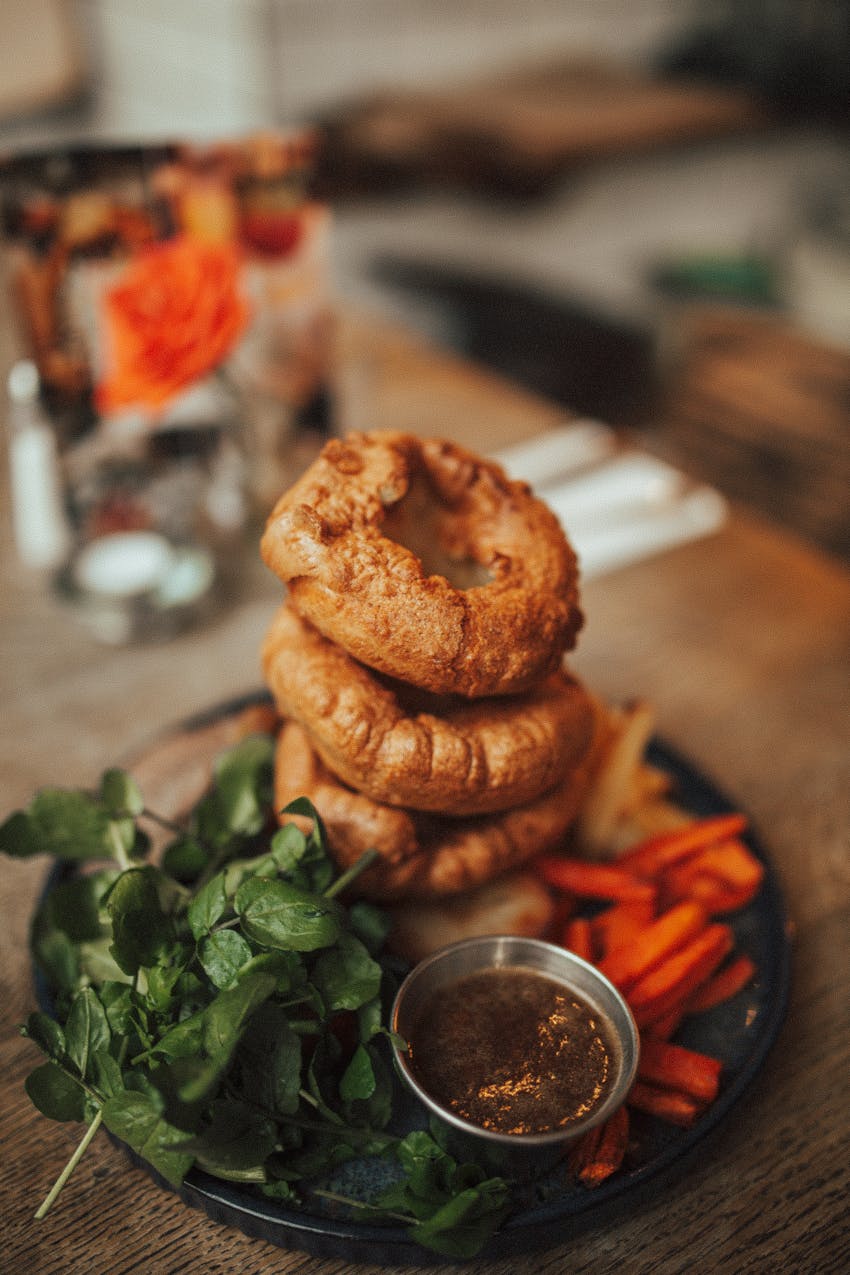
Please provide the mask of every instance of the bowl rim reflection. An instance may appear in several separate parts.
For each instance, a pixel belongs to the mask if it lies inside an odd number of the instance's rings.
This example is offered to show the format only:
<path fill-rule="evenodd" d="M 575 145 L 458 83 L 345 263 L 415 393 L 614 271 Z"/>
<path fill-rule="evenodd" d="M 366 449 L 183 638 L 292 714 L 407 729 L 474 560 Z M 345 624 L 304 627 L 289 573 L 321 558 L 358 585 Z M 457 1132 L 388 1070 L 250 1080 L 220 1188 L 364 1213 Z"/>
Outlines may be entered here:
<path fill-rule="evenodd" d="M 624 1103 L 637 1071 L 640 1048 L 639 1032 L 624 996 L 598 968 L 567 949 L 543 939 L 498 934 L 460 940 L 442 947 L 416 964 L 405 977 L 395 995 L 390 1016 L 394 1062 L 405 1084 L 432 1115 L 456 1130 L 495 1146 L 533 1151 L 568 1145 L 607 1119 Z M 507 1133 L 485 1128 L 461 1116 L 435 1099 L 421 1084 L 411 1066 L 407 1049 L 402 1047 L 396 1038 L 406 1041 L 405 1028 L 412 1026 L 407 1014 L 415 1015 L 416 1009 L 436 988 L 466 975 L 493 968 L 526 968 L 562 984 L 583 999 L 605 1019 L 609 1033 L 615 1038 L 618 1071 L 609 1093 L 591 1113 L 559 1128 L 533 1133 Z"/>

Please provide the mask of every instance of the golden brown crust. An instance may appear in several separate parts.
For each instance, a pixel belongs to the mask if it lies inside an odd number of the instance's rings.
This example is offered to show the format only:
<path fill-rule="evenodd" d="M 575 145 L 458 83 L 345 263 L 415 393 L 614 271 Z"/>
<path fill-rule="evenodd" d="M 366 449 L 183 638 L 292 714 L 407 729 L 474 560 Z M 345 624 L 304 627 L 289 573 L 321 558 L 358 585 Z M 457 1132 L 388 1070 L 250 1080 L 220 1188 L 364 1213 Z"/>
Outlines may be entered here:
<path fill-rule="evenodd" d="M 419 695 L 426 702 L 420 712 L 406 705 L 404 688 L 391 686 L 320 633 L 285 603 L 275 615 L 262 649 L 265 677 L 282 716 L 300 721 L 326 766 L 347 784 L 379 802 L 452 815 L 492 813 L 530 802 L 549 789 L 586 754 L 593 734 L 594 716 L 588 694 L 560 669 L 524 695 L 477 701 Z"/>
<path fill-rule="evenodd" d="M 377 849 L 381 860 L 359 877 L 356 886 L 362 895 L 381 900 L 441 897 L 469 889 L 558 846 L 578 812 L 587 780 L 583 765 L 568 772 L 551 791 L 534 801 L 500 814 L 455 819 L 413 812 L 375 802 L 347 787 L 325 768 L 299 723 L 286 722 L 278 737 L 275 768 L 275 801 L 278 812 L 296 797 L 305 796 L 313 802 L 325 825 L 330 851 L 341 868 L 349 866 L 368 850 Z"/>
<path fill-rule="evenodd" d="M 480 697 L 526 690 L 558 666 L 563 652 L 573 646 L 583 618 L 578 606 L 576 559 L 554 514 L 522 483 L 509 480 L 502 469 L 445 440 L 424 440 L 398 432 L 373 432 L 331 441 L 294 487 L 281 497 L 270 516 L 261 543 L 262 557 L 287 585 L 296 609 L 358 660 L 393 677 L 436 693 Z M 459 566 L 469 578 L 459 581 Z"/>

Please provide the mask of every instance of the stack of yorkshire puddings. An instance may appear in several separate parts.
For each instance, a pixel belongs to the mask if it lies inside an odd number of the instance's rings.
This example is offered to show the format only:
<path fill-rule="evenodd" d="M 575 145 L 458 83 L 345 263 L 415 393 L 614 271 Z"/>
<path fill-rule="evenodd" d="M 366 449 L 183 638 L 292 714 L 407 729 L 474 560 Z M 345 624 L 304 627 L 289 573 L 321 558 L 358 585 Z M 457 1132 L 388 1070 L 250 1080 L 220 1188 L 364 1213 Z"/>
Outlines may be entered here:
<path fill-rule="evenodd" d="M 298 796 L 310 797 L 325 824 L 331 852 L 343 868 L 373 847 L 381 858 L 357 880 L 360 893 L 395 904 L 453 898 L 493 881 L 562 841 L 584 796 L 598 731 L 593 699 L 562 666 L 581 626 L 575 557 L 554 514 L 522 483 L 508 480 L 501 468 L 445 440 L 425 440 L 402 433 L 373 432 L 330 441 L 302 478 L 275 504 L 262 539 L 262 558 L 285 583 L 287 597 L 274 618 L 263 646 L 263 669 L 283 722 L 277 745 L 275 797 L 278 810 Z M 534 912 L 534 899 L 526 893 L 522 905 Z M 540 929 L 536 913 L 527 926 Z"/>

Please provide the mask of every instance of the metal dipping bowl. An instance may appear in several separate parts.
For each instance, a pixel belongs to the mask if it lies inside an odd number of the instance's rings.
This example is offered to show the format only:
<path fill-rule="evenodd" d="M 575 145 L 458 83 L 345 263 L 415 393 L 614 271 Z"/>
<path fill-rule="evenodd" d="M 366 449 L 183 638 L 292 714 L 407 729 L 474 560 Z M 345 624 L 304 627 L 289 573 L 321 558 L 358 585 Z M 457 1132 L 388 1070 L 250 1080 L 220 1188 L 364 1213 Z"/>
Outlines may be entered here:
<path fill-rule="evenodd" d="M 582 998 L 606 1024 L 613 1051 L 614 1077 L 612 1087 L 602 1103 L 584 1118 L 579 1118 L 565 1128 L 530 1134 L 510 1134 L 484 1129 L 437 1102 L 420 1084 L 405 1049 L 393 1044 L 394 1062 L 404 1082 L 440 1127 L 447 1146 L 458 1158 L 472 1159 L 495 1173 L 514 1178 L 531 1176 L 552 1167 L 578 1138 L 605 1120 L 624 1102 L 635 1076 L 639 1052 L 639 1035 L 626 1001 L 609 980 L 593 966 L 567 950 L 541 940 L 499 935 L 460 941 L 438 951 L 415 966 L 402 983 L 396 995 L 391 1014 L 391 1030 L 408 1041 L 421 1010 L 439 988 L 463 977 L 487 969 L 518 967 L 535 972 L 561 984 Z"/>

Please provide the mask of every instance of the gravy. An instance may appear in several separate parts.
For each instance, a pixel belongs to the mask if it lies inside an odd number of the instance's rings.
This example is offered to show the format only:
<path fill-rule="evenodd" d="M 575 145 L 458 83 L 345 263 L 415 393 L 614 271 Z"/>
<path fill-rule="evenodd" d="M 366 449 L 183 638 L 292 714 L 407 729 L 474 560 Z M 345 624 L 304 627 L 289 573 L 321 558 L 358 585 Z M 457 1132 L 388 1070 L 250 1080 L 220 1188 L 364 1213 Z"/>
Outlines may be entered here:
<path fill-rule="evenodd" d="M 482 1128 L 504 1134 L 537 1134 L 564 1128 L 593 1111 L 604 1100 L 614 1081 L 614 1044 L 604 1021 L 584 999 L 562 984 L 529 968 L 491 968 L 467 975 L 440 987 L 423 1007 L 409 1031 L 410 1066 L 421 1086 L 441 1105 Z"/>

